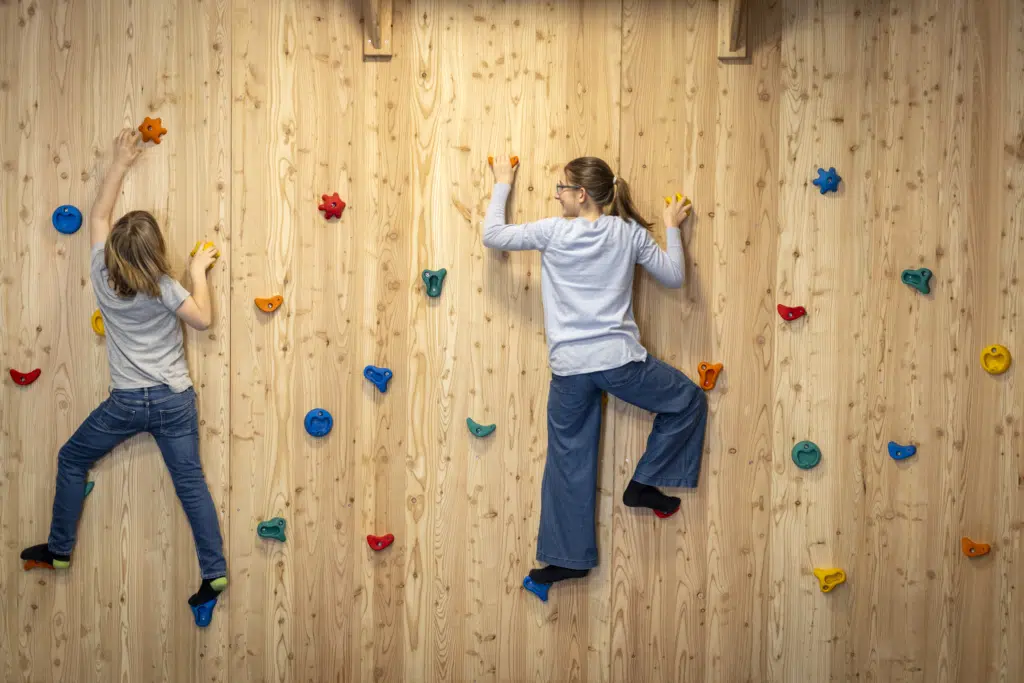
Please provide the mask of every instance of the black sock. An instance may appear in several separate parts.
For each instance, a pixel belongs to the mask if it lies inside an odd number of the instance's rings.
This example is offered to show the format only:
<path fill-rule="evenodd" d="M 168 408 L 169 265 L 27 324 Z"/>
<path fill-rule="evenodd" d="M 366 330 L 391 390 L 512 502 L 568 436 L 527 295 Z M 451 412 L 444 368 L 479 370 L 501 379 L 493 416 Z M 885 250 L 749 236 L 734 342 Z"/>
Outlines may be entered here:
<path fill-rule="evenodd" d="M 589 573 L 589 569 L 572 569 L 560 567 L 553 565 L 549 565 L 543 568 L 534 569 L 529 572 L 529 576 L 534 582 L 544 584 L 551 584 L 566 579 L 577 578 L 581 578 L 585 576 Z"/>
<path fill-rule="evenodd" d="M 49 549 L 47 544 L 34 545 L 23 550 L 20 556 L 23 561 L 36 563 L 50 567 L 55 567 L 55 561 L 58 567 L 63 564 L 66 567 L 70 560 L 70 555 L 59 555 L 52 553 Z"/>
<path fill-rule="evenodd" d="M 668 496 L 659 491 L 656 487 L 644 484 L 631 480 L 623 495 L 623 503 L 629 507 L 646 507 L 665 514 L 669 514 L 680 508 L 681 498 Z"/>
<path fill-rule="evenodd" d="M 195 607 L 214 599 L 217 598 L 227 585 L 227 581 L 226 577 L 220 577 L 213 579 L 204 579 L 197 593 L 190 597 L 188 601 L 191 606 Z"/>

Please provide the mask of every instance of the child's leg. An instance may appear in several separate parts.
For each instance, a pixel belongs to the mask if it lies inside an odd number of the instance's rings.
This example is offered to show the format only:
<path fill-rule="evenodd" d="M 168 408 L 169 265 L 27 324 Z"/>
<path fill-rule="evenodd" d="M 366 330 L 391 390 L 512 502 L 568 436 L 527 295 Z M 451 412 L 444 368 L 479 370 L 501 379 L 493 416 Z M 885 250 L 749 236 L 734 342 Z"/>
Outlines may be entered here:
<path fill-rule="evenodd" d="M 707 400 L 703 390 L 683 373 L 652 356 L 642 362 L 635 362 L 613 370 L 595 374 L 595 380 L 600 387 L 620 399 L 656 414 L 645 452 L 637 465 L 632 481 L 640 485 L 696 488 L 700 471 L 707 416 Z"/>
<path fill-rule="evenodd" d="M 126 439 L 137 433 L 141 425 L 140 411 L 129 402 L 123 403 L 110 396 L 91 413 L 59 451 L 55 493 L 50 532 L 46 550 L 56 556 L 56 560 L 51 559 L 52 565 L 59 568 L 66 567 L 76 541 L 78 522 L 82 512 L 87 474 L 92 465 Z M 22 557 L 46 565 L 46 560 L 40 557 Z"/>
<path fill-rule="evenodd" d="M 542 502 L 536 559 L 558 567 L 575 570 L 588 570 L 597 565 L 598 555 L 595 524 L 596 495 L 601 414 L 601 393 L 588 374 L 569 377 L 552 376 L 548 404 L 548 449 L 542 484 Z M 534 580 L 544 583 L 551 583 L 546 575 Z"/>
<path fill-rule="evenodd" d="M 220 579 L 227 576 L 218 516 L 202 470 L 199 454 L 198 421 L 194 391 L 190 389 L 153 404 L 150 414 L 150 429 L 159 447 L 192 530 L 202 577 L 206 580 Z M 226 580 L 221 582 L 226 588 Z"/>

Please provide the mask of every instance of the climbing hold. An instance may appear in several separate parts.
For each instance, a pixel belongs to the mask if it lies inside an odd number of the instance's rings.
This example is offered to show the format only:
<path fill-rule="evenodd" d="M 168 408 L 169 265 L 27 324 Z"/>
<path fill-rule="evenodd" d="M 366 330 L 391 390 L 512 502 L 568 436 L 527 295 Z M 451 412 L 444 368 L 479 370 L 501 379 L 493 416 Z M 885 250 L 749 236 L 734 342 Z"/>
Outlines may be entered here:
<path fill-rule="evenodd" d="M 212 242 L 204 241 L 197 241 L 190 253 L 190 256 L 194 257 L 201 249 L 206 249 L 210 248 L 214 249 L 214 259 L 207 268 L 208 270 L 213 267 L 214 264 L 220 255 L 219 251 Z"/>
<path fill-rule="evenodd" d="M 38 379 L 41 374 L 41 369 L 37 368 L 27 373 L 20 372 L 12 368 L 9 370 L 12 380 L 17 384 L 21 386 L 26 386 L 31 384 Z"/>
<path fill-rule="evenodd" d="M 322 204 L 319 205 L 319 210 L 325 212 L 325 219 L 329 219 L 333 217 L 340 219 L 343 211 L 346 207 L 346 203 L 342 200 L 336 191 L 333 195 L 322 195 Z"/>
<path fill-rule="evenodd" d="M 1007 371 L 1011 364 L 1012 360 L 1009 350 L 1004 346 L 996 344 L 984 347 L 980 355 L 980 362 L 985 371 L 991 374 L 1001 374 Z"/>
<path fill-rule="evenodd" d="M 54 565 L 44 562 L 36 560 L 26 560 L 23 565 L 23 570 L 28 571 L 34 569 L 44 569 L 55 570 Z"/>
<path fill-rule="evenodd" d="M 280 307 L 283 303 L 283 297 L 280 295 L 276 295 L 266 298 L 257 297 L 254 299 L 256 307 L 265 312 L 271 312 Z"/>
<path fill-rule="evenodd" d="M 105 324 L 100 310 L 96 309 L 91 317 L 91 326 L 93 331 L 99 336 L 105 336 Z"/>
<path fill-rule="evenodd" d="M 687 197 L 685 197 L 679 193 L 675 193 L 675 199 L 678 201 L 682 201 L 684 205 L 688 205 L 692 204 L 691 200 Z M 672 197 L 667 195 L 664 199 L 666 206 L 670 205 L 672 201 Z"/>
<path fill-rule="evenodd" d="M 811 441 L 801 441 L 794 446 L 792 450 L 792 458 L 795 464 L 802 469 L 810 469 L 819 464 L 821 457 L 821 453 L 819 447 Z"/>
<path fill-rule="evenodd" d="M 282 542 L 286 541 L 285 530 L 286 526 L 286 522 L 283 518 L 278 517 L 259 523 L 257 529 L 257 533 L 260 538 L 274 539 Z"/>
<path fill-rule="evenodd" d="M 205 628 L 212 622 L 213 611 L 217 603 L 217 597 L 198 605 L 190 605 L 192 611 L 194 616 L 195 623 L 198 627 Z"/>
<path fill-rule="evenodd" d="M 827 569 L 815 568 L 813 571 L 814 575 L 819 581 L 820 588 L 822 592 L 830 592 L 836 586 L 846 581 L 846 574 L 842 569 L 832 568 Z"/>
<path fill-rule="evenodd" d="M 446 269 L 443 268 L 437 271 L 425 270 L 422 273 L 422 278 L 425 284 L 427 296 L 436 297 L 440 296 L 444 280 L 447 273 Z"/>
<path fill-rule="evenodd" d="M 820 167 L 817 171 L 819 177 L 811 182 L 820 188 L 820 193 L 824 194 L 829 191 L 836 192 L 839 184 L 842 180 L 834 167 L 826 171 Z"/>
<path fill-rule="evenodd" d="M 802 317 L 807 313 L 805 308 L 802 306 L 790 307 L 782 304 L 777 304 L 777 311 L 782 318 L 787 321 L 792 321 Z"/>
<path fill-rule="evenodd" d="M 920 268 L 918 269 L 908 269 L 903 271 L 901 275 L 901 281 L 906 284 L 924 294 L 930 294 L 929 282 L 932 276 L 932 272 L 927 268 Z"/>
<path fill-rule="evenodd" d="M 157 118 L 153 119 L 149 117 L 145 117 L 144 122 L 140 125 L 138 129 L 142 134 L 142 139 L 143 143 L 151 141 L 157 144 L 161 144 L 161 137 L 169 131 L 162 127 L 162 118 Z"/>
<path fill-rule="evenodd" d="M 531 577 L 527 576 L 523 581 L 524 588 L 538 597 L 543 602 L 548 602 L 548 592 L 552 584 L 535 582 Z"/>
<path fill-rule="evenodd" d="M 83 221 L 83 217 L 81 211 L 73 205 L 61 205 L 53 213 L 51 218 L 54 228 L 59 232 L 63 234 L 72 234 L 79 230 Z"/>
<path fill-rule="evenodd" d="M 370 548 L 376 551 L 380 551 L 391 545 L 394 541 L 394 534 L 387 534 L 383 536 L 367 535 L 367 542 Z"/>
<path fill-rule="evenodd" d="M 910 457 L 916 454 L 916 446 L 911 445 L 903 446 L 895 442 L 890 441 L 888 444 L 888 452 L 891 458 L 895 460 L 902 460 Z"/>
<path fill-rule="evenodd" d="M 663 512 L 659 510 L 653 510 L 656 517 L 663 519 L 670 517 L 676 513 L 680 508 L 681 504 L 669 512 Z"/>
<path fill-rule="evenodd" d="M 961 547 L 963 554 L 969 557 L 979 557 L 988 554 L 992 548 L 989 544 L 977 543 L 966 537 L 961 537 Z"/>
<path fill-rule="evenodd" d="M 496 428 L 496 424 L 486 425 L 482 425 L 476 422 L 471 418 L 467 418 L 467 425 L 471 433 L 475 436 L 480 438 L 485 437 L 494 432 Z"/>
<path fill-rule="evenodd" d="M 333 426 L 333 419 L 330 413 L 323 409 L 312 409 L 305 415 L 304 424 L 306 430 L 311 436 L 318 437 L 322 437 L 329 433 Z"/>
<path fill-rule="evenodd" d="M 369 365 L 364 368 L 364 377 L 374 384 L 381 393 L 386 393 L 389 380 L 394 376 L 390 369 L 377 367 L 372 365 Z"/>
<path fill-rule="evenodd" d="M 513 167 L 517 166 L 519 162 L 519 158 L 516 156 L 509 156 L 510 162 Z M 493 166 L 494 160 L 493 156 L 488 156 L 488 161 L 489 165 Z"/>
<path fill-rule="evenodd" d="M 714 388 L 719 374 L 724 366 L 720 363 L 713 364 L 706 362 L 701 362 L 698 367 L 701 388 L 706 391 Z"/>
<path fill-rule="evenodd" d="M 86 481 L 85 488 L 84 497 L 88 497 L 88 496 L 92 491 L 95 485 L 94 481 Z"/>

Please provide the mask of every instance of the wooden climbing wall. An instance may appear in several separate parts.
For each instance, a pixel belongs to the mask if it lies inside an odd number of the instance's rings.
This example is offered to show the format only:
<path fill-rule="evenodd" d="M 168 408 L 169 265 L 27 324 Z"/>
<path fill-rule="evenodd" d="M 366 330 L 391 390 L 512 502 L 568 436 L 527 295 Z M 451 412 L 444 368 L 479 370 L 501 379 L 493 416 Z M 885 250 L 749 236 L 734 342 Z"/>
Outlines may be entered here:
<path fill-rule="evenodd" d="M 1023 4 L 1012 0 L 750 0 L 747 61 L 717 61 L 717 3 L 644 0 L 537 2 L 394 0 L 393 59 L 364 63 L 359 3 L 319 0 L 172 2 L 0 0 L 0 363 L 0 679 L 7 681 L 923 681 L 1012 681 L 1024 677 L 1022 406 L 1018 366 L 995 378 L 978 366 L 982 346 L 1002 342 L 1024 362 L 1018 259 L 1024 251 Z M 547 216 L 561 165 L 581 153 L 603 156 L 631 185 L 646 216 L 658 217 L 662 196 L 678 189 L 693 197 L 697 212 L 686 230 L 688 284 L 669 292 L 638 275 L 636 313 L 648 348 L 694 377 L 701 359 L 725 363 L 711 408 L 702 481 L 670 522 L 625 509 L 619 501 L 651 426 L 651 416 L 613 399 L 605 411 L 598 518 L 601 565 L 585 582 L 557 587 L 544 605 L 519 587 L 533 561 L 546 440 L 547 371 L 537 255 L 484 251 L 479 230 L 491 187 L 487 154 L 519 154 L 522 163 L 510 215 L 518 221 Z M 59 236 L 48 224 L 52 209 L 67 202 L 89 211 L 117 127 L 160 115 L 170 132 L 129 175 L 120 208 L 148 208 L 163 224 L 178 274 L 195 239 L 211 236 L 223 254 L 211 277 L 217 320 L 208 332 L 187 334 L 188 359 L 200 399 L 203 462 L 222 520 L 232 584 L 207 631 L 197 631 L 183 602 L 199 582 L 191 535 L 151 438 L 133 438 L 95 468 L 72 568 L 67 574 L 22 573 L 17 553 L 47 536 L 57 450 L 106 392 L 105 347 L 89 330 L 88 235 Z M 805 438 L 822 447 L 822 464 L 808 472 L 793 467 L 789 449 Z M 307 436 L 301 421 L 311 407 L 330 410 L 335 428 L 325 440 Z M 821 196 L 811 182 L 818 166 L 835 166 L 845 180 L 837 194 Z M 923 296 L 899 282 L 901 270 L 931 267 L 933 293 Z M 823 595 L 811 573 L 815 566 L 842 566 L 847 583 Z M 278 515 L 288 520 L 286 544 L 258 540 L 256 523 Z M 367 363 L 395 370 L 388 393 L 380 395 L 360 374 Z M 349 203 L 341 221 L 323 221 L 319 195 L 336 191 Z M 448 268 L 442 297 L 425 297 L 420 271 Z M 963 534 L 994 545 L 990 556 L 968 561 L 958 549 Z M 44 370 L 37 384 L 22 389 L 5 376 L 8 367 Z M 917 444 L 919 454 L 898 464 L 885 455 L 888 440 Z M 499 425 L 494 436 L 476 441 L 465 428 L 465 417 Z M 806 306 L 808 317 L 785 324 L 774 310 L 777 303 Z M 260 313 L 251 299 L 275 293 L 286 301 L 276 314 Z M 364 536 L 391 532 L 398 540 L 378 555 Z"/>

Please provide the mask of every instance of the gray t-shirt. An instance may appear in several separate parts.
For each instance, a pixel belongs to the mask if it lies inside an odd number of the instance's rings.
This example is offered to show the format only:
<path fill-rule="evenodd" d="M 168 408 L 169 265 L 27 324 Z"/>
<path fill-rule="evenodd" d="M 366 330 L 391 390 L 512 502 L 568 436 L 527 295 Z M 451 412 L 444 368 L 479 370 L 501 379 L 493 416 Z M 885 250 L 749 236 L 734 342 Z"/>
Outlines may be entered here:
<path fill-rule="evenodd" d="M 176 311 L 190 295 L 182 285 L 166 274 L 161 277 L 159 299 L 143 293 L 130 297 L 119 297 L 109 285 L 103 245 L 94 245 L 91 254 L 91 278 L 98 305 L 103 317 L 112 389 L 136 389 L 165 385 L 178 394 L 192 386 L 184 354 L 182 329 Z"/>

